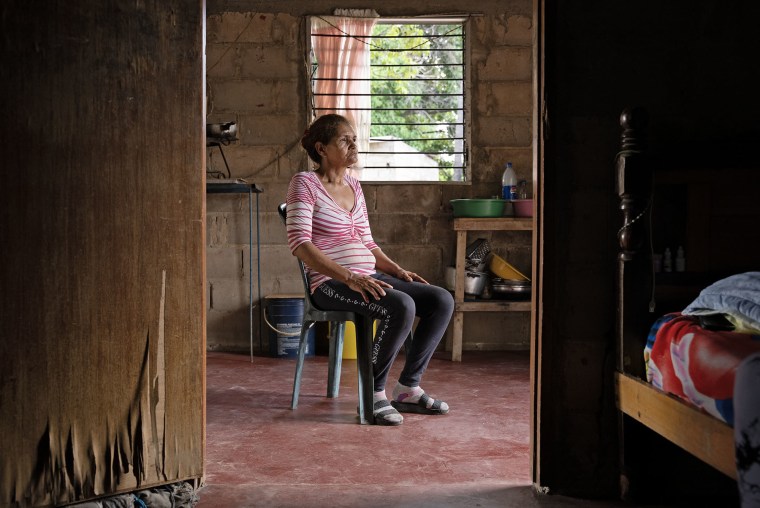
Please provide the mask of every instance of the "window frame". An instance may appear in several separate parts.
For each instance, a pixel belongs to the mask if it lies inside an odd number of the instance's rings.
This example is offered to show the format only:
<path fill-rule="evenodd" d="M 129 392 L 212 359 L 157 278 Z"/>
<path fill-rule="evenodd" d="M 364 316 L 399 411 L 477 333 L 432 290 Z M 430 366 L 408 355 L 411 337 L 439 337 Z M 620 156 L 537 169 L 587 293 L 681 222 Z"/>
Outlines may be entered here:
<path fill-rule="evenodd" d="M 448 24 L 461 23 L 464 31 L 462 91 L 463 97 L 462 105 L 463 123 L 462 129 L 463 143 L 463 152 L 462 179 L 449 181 L 434 180 L 362 180 L 362 183 L 373 184 L 402 184 L 406 185 L 425 184 L 456 185 L 470 185 L 472 181 L 472 132 L 471 128 L 472 120 L 472 90 L 471 83 L 472 77 L 471 54 L 471 16 L 434 15 L 417 17 L 391 16 L 381 16 L 377 18 L 376 24 Z M 311 19 L 319 15 L 311 15 L 306 17 L 305 30 L 305 45 L 306 55 L 305 62 L 308 97 L 306 104 L 306 117 L 311 121 L 315 119 L 313 85 L 312 77 L 313 61 L 313 54 L 311 31 Z"/>

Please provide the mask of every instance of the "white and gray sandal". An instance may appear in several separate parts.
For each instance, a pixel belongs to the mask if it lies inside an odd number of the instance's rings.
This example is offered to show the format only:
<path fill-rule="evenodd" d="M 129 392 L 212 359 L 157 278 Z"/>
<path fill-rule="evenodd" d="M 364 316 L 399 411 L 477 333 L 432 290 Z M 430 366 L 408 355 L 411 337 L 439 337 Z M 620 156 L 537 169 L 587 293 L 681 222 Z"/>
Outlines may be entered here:
<path fill-rule="evenodd" d="M 448 405 L 441 401 L 433 399 L 425 393 L 423 393 L 416 402 L 407 403 L 394 400 L 391 402 L 392 406 L 400 412 L 433 415 L 440 415 L 447 414 L 449 410 Z"/>
<path fill-rule="evenodd" d="M 376 425 L 393 426 L 399 425 L 403 423 L 403 417 L 391 404 L 387 399 L 385 399 L 374 402 L 373 409 L 373 413 Z"/>

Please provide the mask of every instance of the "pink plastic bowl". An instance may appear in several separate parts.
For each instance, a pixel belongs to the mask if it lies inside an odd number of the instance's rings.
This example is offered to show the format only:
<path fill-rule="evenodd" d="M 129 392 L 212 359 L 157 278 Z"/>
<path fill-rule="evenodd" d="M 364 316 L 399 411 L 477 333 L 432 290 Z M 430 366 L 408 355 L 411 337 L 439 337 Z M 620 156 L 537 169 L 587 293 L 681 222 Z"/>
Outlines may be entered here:
<path fill-rule="evenodd" d="M 514 213 L 516 217 L 533 217 L 533 198 L 529 199 L 521 199 L 512 201 L 514 208 Z"/>

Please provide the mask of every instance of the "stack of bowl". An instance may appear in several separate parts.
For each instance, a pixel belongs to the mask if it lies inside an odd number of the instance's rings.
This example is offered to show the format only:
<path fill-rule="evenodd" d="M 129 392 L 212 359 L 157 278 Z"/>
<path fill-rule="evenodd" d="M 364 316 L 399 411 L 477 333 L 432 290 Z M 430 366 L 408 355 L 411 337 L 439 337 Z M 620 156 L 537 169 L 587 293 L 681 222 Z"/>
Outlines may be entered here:
<path fill-rule="evenodd" d="M 514 299 L 529 298 L 531 293 L 531 280 L 523 274 L 509 263 L 498 255 L 491 253 L 489 264 L 489 269 L 495 276 L 491 282 L 492 295 L 507 298 Z"/>

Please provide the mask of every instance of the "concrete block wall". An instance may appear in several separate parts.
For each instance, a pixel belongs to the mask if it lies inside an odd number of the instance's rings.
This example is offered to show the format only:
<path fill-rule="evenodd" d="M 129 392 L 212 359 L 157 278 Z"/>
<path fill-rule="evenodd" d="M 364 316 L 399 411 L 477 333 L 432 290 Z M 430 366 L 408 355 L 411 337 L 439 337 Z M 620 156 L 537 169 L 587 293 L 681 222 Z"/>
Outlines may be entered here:
<path fill-rule="evenodd" d="M 239 140 L 223 148 L 233 178 L 245 178 L 265 189 L 258 197 L 260 232 L 260 260 L 254 245 L 253 266 L 261 265 L 261 295 L 303 292 L 295 260 L 287 249 L 285 232 L 275 209 L 284 200 L 291 175 L 310 166 L 298 141 L 308 122 L 308 84 L 305 58 L 307 14 L 328 14 L 339 5 L 318 2 L 294 1 L 285 6 L 270 2 L 209 2 L 207 25 L 207 106 L 209 122 L 237 121 Z M 532 27 L 530 0 L 510 2 L 471 2 L 473 16 L 469 31 L 471 82 L 470 90 L 472 142 L 470 148 L 472 172 L 467 184 L 363 184 L 375 239 L 392 258 L 436 284 L 443 285 L 445 267 L 455 263 L 455 236 L 451 226 L 450 199 L 499 195 L 503 163 L 512 160 L 519 178 L 532 181 L 531 117 L 532 113 L 531 53 Z M 239 351 L 248 350 L 248 198 L 244 195 L 211 195 L 207 201 L 208 349 Z M 478 313 L 465 316 L 464 349 L 528 349 L 530 322 L 526 313 Z M 471 233 L 471 240 L 481 236 L 490 239 L 493 249 L 527 274 L 531 268 L 531 237 L 528 232 L 492 233 Z M 413 12 L 403 1 L 384 2 L 380 15 L 397 16 L 460 12 L 462 8 L 451 1 L 434 9 L 415 6 Z M 254 281 L 254 349 L 267 351 L 267 326 L 259 321 L 261 306 Z M 225 167 L 217 148 L 210 148 L 208 164 L 217 169 Z"/>

